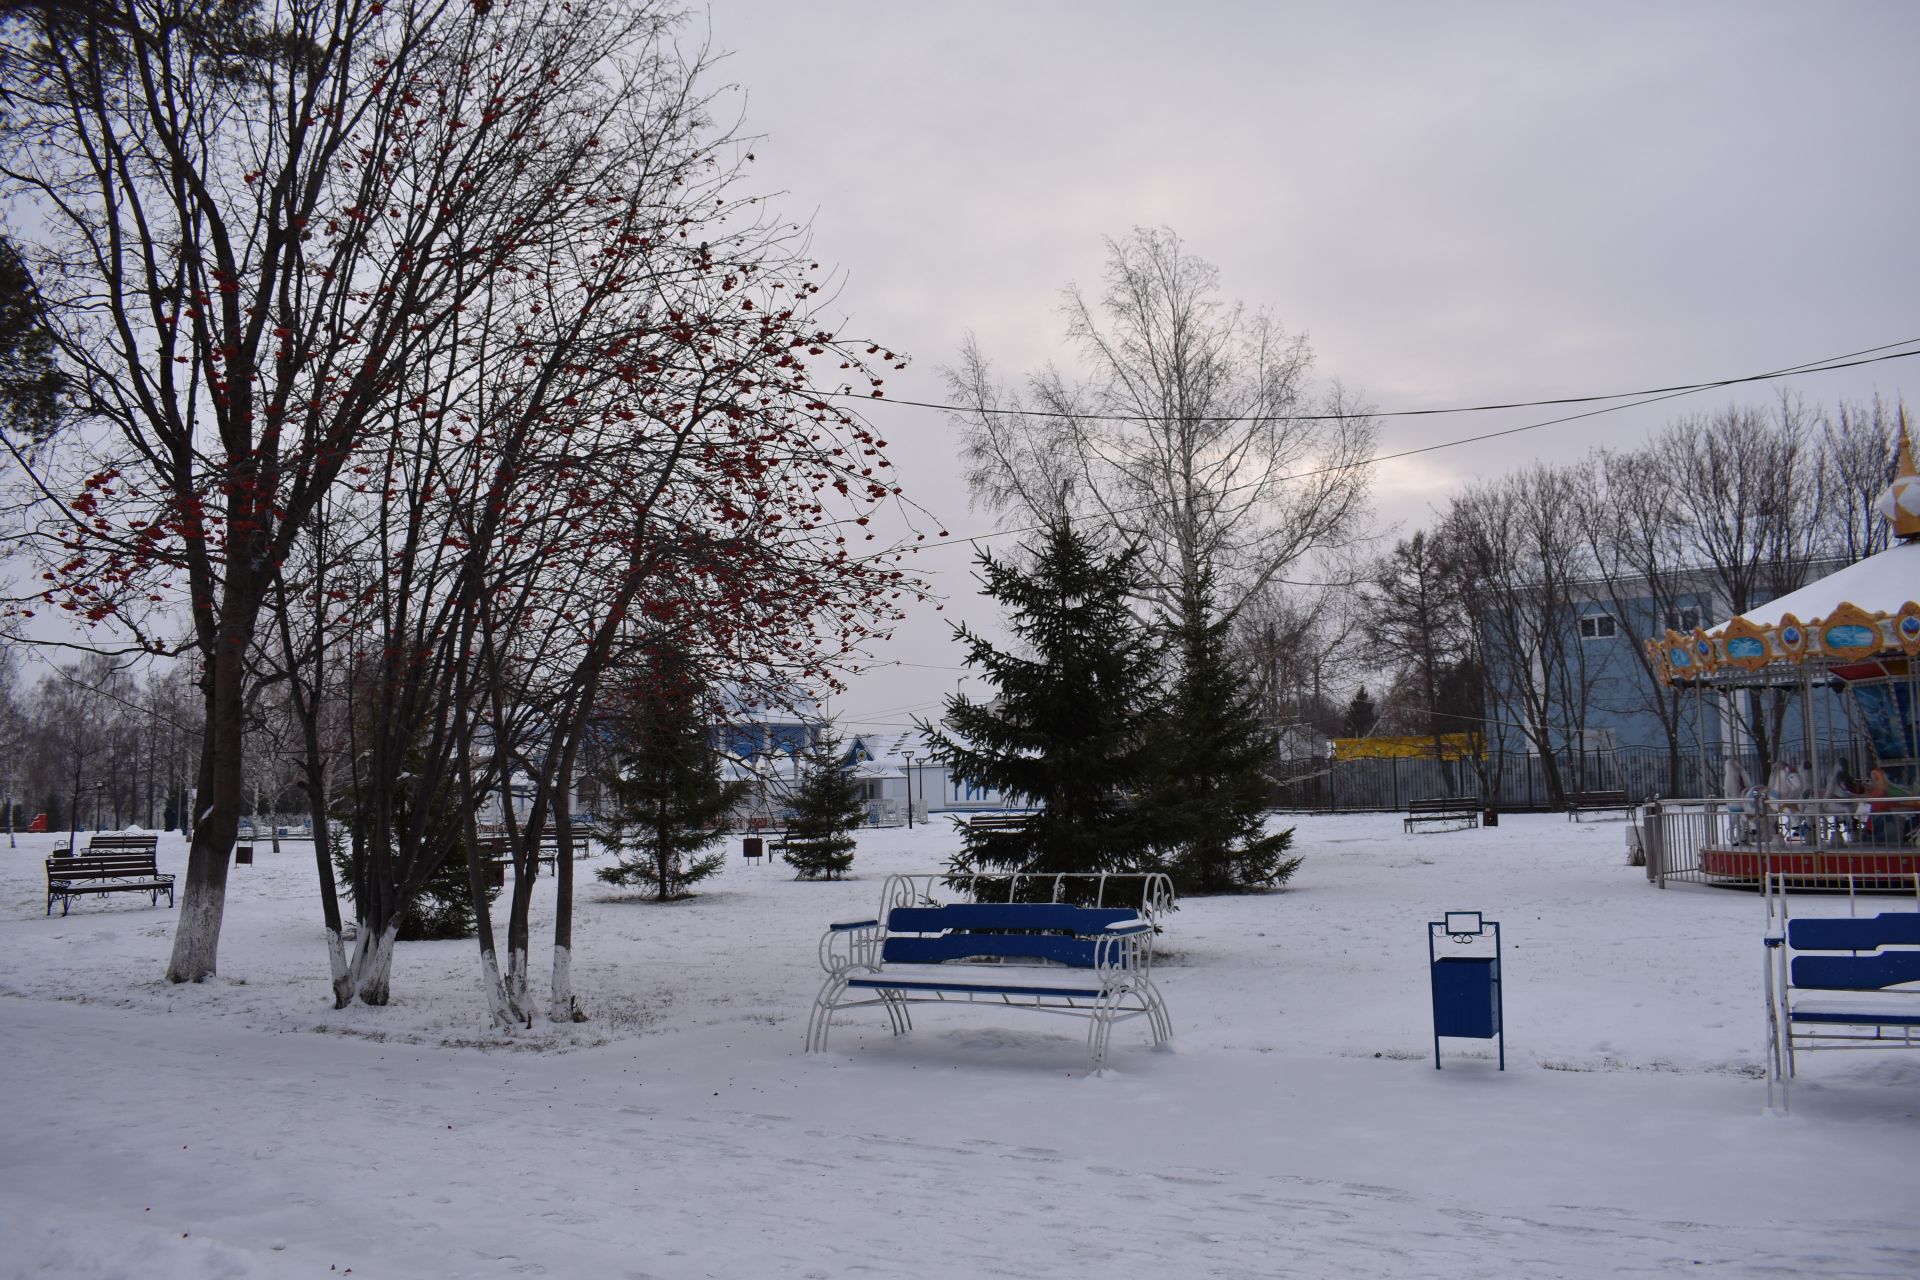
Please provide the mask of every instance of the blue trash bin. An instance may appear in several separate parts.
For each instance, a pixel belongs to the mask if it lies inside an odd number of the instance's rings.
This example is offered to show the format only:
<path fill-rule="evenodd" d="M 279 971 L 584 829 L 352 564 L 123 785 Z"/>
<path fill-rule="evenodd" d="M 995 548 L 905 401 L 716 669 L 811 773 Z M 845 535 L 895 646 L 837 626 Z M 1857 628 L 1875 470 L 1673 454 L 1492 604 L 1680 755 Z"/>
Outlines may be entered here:
<path fill-rule="evenodd" d="M 1440 1037 L 1498 1039 L 1499 1070 L 1504 1070 L 1504 1045 L 1499 923 L 1483 920 L 1480 912 L 1447 912 L 1443 920 L 1429 922 L 1429 952 L 1436 1069 L 1440 1069 Z M 1453 945 L 1475 948 L 1470 954 L 1439 955 L 1438 948 L 1442 939 Z"/>

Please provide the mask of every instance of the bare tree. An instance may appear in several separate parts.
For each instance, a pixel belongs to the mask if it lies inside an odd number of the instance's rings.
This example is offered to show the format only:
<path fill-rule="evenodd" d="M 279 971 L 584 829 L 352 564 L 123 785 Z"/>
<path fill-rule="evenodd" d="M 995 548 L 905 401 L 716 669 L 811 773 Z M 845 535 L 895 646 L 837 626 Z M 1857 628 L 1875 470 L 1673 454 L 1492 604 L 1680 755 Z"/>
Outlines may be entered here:
<path fill-rule="evenodd" d="M 1430 737 L 1435 759 L 1450 774 L 1444 738 L 1448 733 L 1478 733 L 1477 719 L 1458 719 L 1458 709 L 1446 706 L 1451 675 L 1467 662 L 1470 624 L 1466 600 L 1461 597 L 1459 576 L 1448 565 L 1444 547 L 1421 531 L 1409 538 L 1398 542 L 1391 553 L 1375 563 L 1365 594 L 1366 630 L 1401 685 L 1409 686 L 1419 701 L 1416 714 L 1408 718 Z M 1450 794 L 1458 794 L 1457 780 L 1449 776 Z"/>
<path fill-rule="evenodd" d="M 1688 699 L 1684 690 L 1666 685 L 1657 674 L 1644 642 L 1670 628 L 1683 630 L 1690 610 L 1696 626 L 1713 621 L 1702 572 L 1686 560 L 1687 535 L 1674 499 L 1672 478 L 1654 451 L 1600 452 L 1591 461 L 1600 488 L 1584 511 L 1581 527 L 1599 584 L 1626 640 L 1627 694 L 1619 711 L 1645 711 L 1656 719 L 1668 754 L 1667 795 L 1682 794 L 1682 754 Z"/>
<path fill-rule="evenodd" d="M 0 642 L 0 762 L 0 792 L 4 793 L 5 812 L 0 818 L 5 823 L 9 848 L 16 848 L 16 818 L 26 777 L 25 762 L 27 758 L 28 725 L 18 651 Z"/>
<path fill-rule="evenodd" d="M 1680 555 L 1710 571 L 1719 597 L 1731 617 L 1803 586 L 1823 552 L 1830 550 L 1832 526 L 1820 518 L 1827 505 L 1820 436 L 1809 413 L 1791 394 L 1783 394 L 1771 412 L 1736 405 L 1709 415 L 1678 420 L 1653 443 L 1657 463 L 1670 479 L 1673 506 L 1685 535 Z M 1788 704 L 1784 690 L 1730 694 L 1758 755 L 1761 777 L 1772 768 Z"/>
<path fill-rule="evenodd" d="M 1820 446 L 1823 475 L 1821 513 L 1828 522 L 1829 552 L 1850 563 L 1887 548 L 1891 535 L 1889 525 L 1875 508 L 1889 486 L 1899 424 L 1905 419 L 1904 403 L 1887 404 L 1877 393 L 1868 403 L 1841 401 L 1831 418 L 1822 417 Z"/>
<path fill-rule="evenodd" d="M 1591 486 L 1573 470 L 1537 465 L 1511 475 L 1472 486 L 1450 503 L 1444 533 L 1458 560 L 1493 700 L 1488 719 L 1517 723 L 1540 757 L 1550 803 L 1559 805 L 1567 788 L 1557 763 L 1559 751 L 1582 744 L 1591 689 L 1602 673 L 1602 662 L 1588 657 L 1579 630 L 1583 583 L 1592 578 L 1578 511 Z"/>
<path fill-rule="evenodd" d="M 1064 506 L 1076 515 L 1096 515 L 1144 548 L 1148 594 L 1164 607 L 1175 608 L 1209 570 L 1215 576 L 1225 617 L 1304 557 L 1352 542 L 1365 510 L 1374 425 L 1336 385 L 1316 397 L 1309 382 L 1314 357 L 1304 335 L 1288 334 L 1270 314 L 1220 300 L 1217 269 L 1189 253 L 1172 230 L 1142 228 L 1109 243 L 1104 292 L 1094 302 L 1074 285 L 1063 293 L 1067 332 L 1085 360 L 1085 375 L 1076 379 L 1050 367 L 1027 378 L 1026 399 L 996 388 L 986 361 L 971 341 L 948 382 L 962 405 L 973 493 L 988 508 L 1046 523 Z M 1028 409 L 1036 418 L 1002 411 Z"/>

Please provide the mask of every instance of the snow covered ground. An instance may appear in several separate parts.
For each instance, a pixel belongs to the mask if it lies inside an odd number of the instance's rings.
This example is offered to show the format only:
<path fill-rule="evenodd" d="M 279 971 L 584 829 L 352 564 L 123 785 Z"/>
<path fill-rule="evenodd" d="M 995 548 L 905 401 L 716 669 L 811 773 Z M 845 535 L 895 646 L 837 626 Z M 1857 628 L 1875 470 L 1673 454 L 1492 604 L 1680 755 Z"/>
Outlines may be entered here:
<path fill-rule="evenodd" d="M 978 1008 L 925 1009 L 897 1040 L 873 1010 L 842 1015 L 829 1054 L 801 1054 L 806 1014 L 820 981 L 814 948 L 827 921 L 873 910 L 886 872 L 937 869 L 956 839 L 944 824 L 867 835 L 849 881 L 815 885 L 736 859 L 701 898 L 662 907 L 615 894 L 581 867 L 573 977 L 592 1020 L 501 1037 L 486 1031 L 471 942 L 402 944 L 389 1008 L 330 1008 L 310 845 L 234 868 L 218 981 L 182 988 L 161 980 L 175 914 L 134 894 L 80 900 L 67 918 L 44 918 L 43 835 L 0 857 L 0 1275 L 103 1277 L 455 1276 L 666 1277 L 1012 1276 L 1491 1277 L 1920 1276 L 1920 1053 L 1817 1055 L 1805 1063 L 1790 1118 L 1763 1116 L 1760 902 L 1753 896 L 1692 886 L 1656 891 L 1625 860 L 1621 823 L 1507 816 L 1495 831 L 1404 835 L 1394 814 L 1298 818 L 1303 868 L 1285 893 L 1186 901 L 1171 919 L 1157 975 L 1177 1030 L 1171 1049 L 1151 1050 L 1139 1021 L 1116 1029 L 1109 1073 L 1088 1078 L 1080 1022 Z M 1445 1041 L 1445 1071 L 1432 1069 L 1425 923 L 1447 910 L 1481 910 L 1504 927 L 1508 1071 L 1496 1072 L 1490 1041 Z M 178 837 L 161 838 L 162 868 L 184 870 Z"/>

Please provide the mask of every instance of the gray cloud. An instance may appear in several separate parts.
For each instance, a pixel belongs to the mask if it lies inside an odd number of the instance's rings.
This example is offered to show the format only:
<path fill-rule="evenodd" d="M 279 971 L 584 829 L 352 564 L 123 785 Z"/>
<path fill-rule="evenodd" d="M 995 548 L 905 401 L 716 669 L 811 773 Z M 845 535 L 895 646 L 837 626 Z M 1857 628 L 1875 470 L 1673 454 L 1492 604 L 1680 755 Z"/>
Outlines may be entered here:
<path fill-rule="evenodd" d="M 901 398 L 941 399 L 938 371 L 971 329 L 1008 377 L 1072 355 L 1062 349 L 1056 299 L 1066 282 L 1097 283 L 1104 236 L 1165 222 L 1220 268 L 1226 290 L 1311 333 L 1322 371 L 1388 408 L 1613 391 L 1769 369 L 1920 334 L 1915 233 L 1918 7 L 1907 3 L 1515 5 L 1095 4 L 778 4 L 718 2 L 709 19 L 760 145 L 758 173 L 797 218 L 813 210 L 816 251 L 848 272 L 841 300 L 856 327 L 914 354 L 916 365 L 889 385 Z M 1724 396 L 1634 411 L 1383 467 L 1378 493 L 1382 521 L 1417 522 L 1461 480 L 1537 457 L 1572 457 L 1600 442 L 1633 443 L 1680 412 L 1724 402 Z M 959 533 L 989 525 L 966 509 L 949 430 L 937 414 L 878 408 L 909 490 Z M 940 618 L 915 619 L 891 658 L 937 664 L 958 661 L 943 632 L 972 589 L 957 566 L 938 575 L 957 602 Z M 1900 362 L 1796 383 L 1811 401 L 1920 388 L 1920 378 Z M 923 700 L 934 672 L 866 676 L 841 706 L 851 716 Z M 1382 446 L 1392 450 L 1532 420 L 1517 414 L 1494 419 L 1418 419 L 1389 425 Z"/>

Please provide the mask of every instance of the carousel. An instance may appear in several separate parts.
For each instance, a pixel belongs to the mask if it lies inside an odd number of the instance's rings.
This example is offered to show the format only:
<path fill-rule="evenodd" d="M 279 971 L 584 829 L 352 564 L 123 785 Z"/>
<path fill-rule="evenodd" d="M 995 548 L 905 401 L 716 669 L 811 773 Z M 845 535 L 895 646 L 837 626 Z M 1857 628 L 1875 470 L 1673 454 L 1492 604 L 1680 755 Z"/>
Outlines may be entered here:
<path fill-rule="evenodd" d="M 1717 699 L 1723 722 L 1769 723 L 1773 762 L 1764 776 L 1749 777 L 1738 753 L 1726 752 L 1721 797 L 1663 804 L 1665 874 L 1691 872 L 1708 881 L 1757 884 L 1770 876 L 1805 885 L 1912 881 L 1920 872 L 1920 663 L 1920 487 L 1903 414 L 1894 479 L 1879 505 L 1894 534 L 1891 547 L 1707 631 L 1668 632 L 1647 642 L 1657 670 L 1668 684 L 1692 688 L 1702 701 L 1696 721 L 1705 724 L 1708 699 Z"/>

